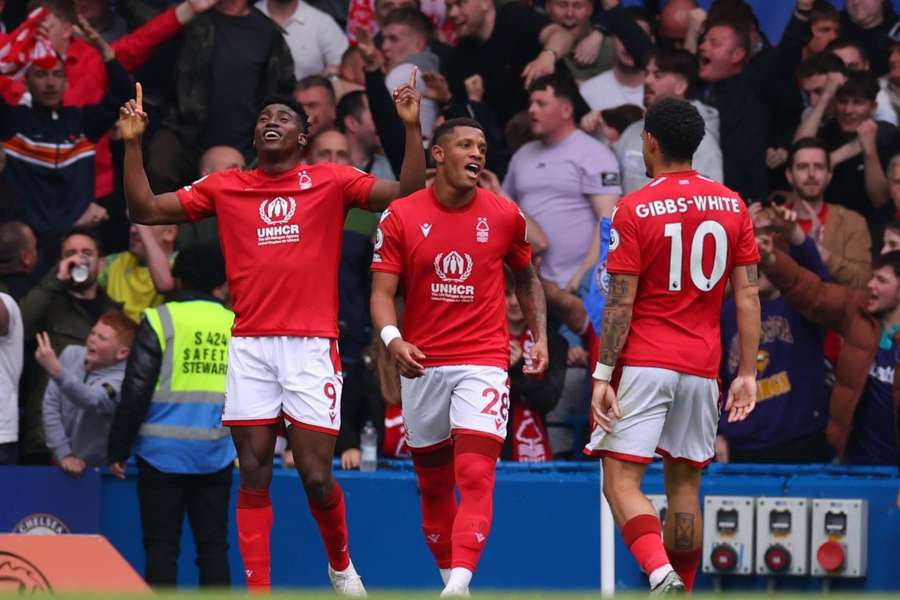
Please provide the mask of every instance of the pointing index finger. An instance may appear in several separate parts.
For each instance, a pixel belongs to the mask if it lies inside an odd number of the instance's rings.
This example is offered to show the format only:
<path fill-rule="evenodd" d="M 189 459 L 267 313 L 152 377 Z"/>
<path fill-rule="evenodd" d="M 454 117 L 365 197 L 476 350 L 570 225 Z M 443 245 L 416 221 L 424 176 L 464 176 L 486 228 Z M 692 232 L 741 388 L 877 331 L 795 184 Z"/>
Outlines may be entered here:
<path fill-rule="evenodd" d="M 143 94 L 141 82 L 137 82 L 135 88 L 136 86 L 136 94 L 135 98 L 136 106 L 138 112 L 143 112 L 143 107 L 142 103 L 143 101 Z"/>

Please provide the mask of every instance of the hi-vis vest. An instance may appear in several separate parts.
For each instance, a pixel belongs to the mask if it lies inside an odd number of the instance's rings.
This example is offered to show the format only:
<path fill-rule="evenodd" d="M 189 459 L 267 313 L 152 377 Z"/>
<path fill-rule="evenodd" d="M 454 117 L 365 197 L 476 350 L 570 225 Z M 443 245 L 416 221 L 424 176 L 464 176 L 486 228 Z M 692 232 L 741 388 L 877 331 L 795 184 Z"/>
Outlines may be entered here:
<path fill-rule="evenodd" d="M 228 348 L 234 316 L 233 312 L 215 302 L 197 300 L 182 302 L 170 302 L 144 311 L 145 316 L 158 337 L 163 356 L 158 383 L 145 420 L 140 429 L 134 452 L 158 470 L 169 473 L 192 474 L 210 473 L 223 469 L 235 460 L 235 453 L 228 428 L 222 427 L 221 420 L 224 403 Z"/>

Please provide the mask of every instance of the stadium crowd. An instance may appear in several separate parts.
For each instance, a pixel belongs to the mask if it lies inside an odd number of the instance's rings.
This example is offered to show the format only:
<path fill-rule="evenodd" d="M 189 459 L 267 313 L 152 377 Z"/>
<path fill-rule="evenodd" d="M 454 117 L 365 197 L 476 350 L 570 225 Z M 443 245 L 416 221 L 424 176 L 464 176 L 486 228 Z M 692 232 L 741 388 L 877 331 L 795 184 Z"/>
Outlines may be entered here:
<path fill-rule="evenodd" d="M 528 219 L 528 233 L 550 309 L 548 373 L 538 381 L 522 376 L 533 340 L 509 278 L 507 285 L 511 398 L 504 460 L 531 461 L 578 458 L 589 432 L 590 370 L 597 358 L 597 338 L 587 307 L 602 242 L 598 218 L 609 217 L 618 198 L 648 183 L 641 148 L 644 109 L 669 96 L 691 100 L 707 124 L 693 167 L 738 192 L 750 206 L 761 254 L 762 338 L 757 363 L 759 392 L 757 409 L 743 423 L 720 422 L 718 461 L 899 465 L 900 385 L 894 378 L 900 352 L 900 16 L 883 0 L 848 0 L 840 11 L 825 0 L 798 0 L 778 42 L 767 40 L 751 7 L 741 0 L 715 0 L 707 11 L 688 0 L 626 5 L 616 0 L 269 0 L 37 0 L 24 9 L 6 2 L 0 58 L 0 287 L 0 464 L 58 465 L 71 475 L 127 459 L 133 437 L 109 434 L 128 389 L 126 371 L 148 312 L 200 280 L 209 293 L 225 280 L 202 272 L 220 251 L 215 218 L 180 226 L 131 224 L 124 207 L 122 142 L 114 124 L 138 79 L 150 119 L 143 155 L 153 191 L 172 191 L 212 172 L 244 168 L 256 161 L 252 135 L 260 102 L 273 93 L 292 95 L 310 117 L 306 162 L 347 164 L 383 179 L 398 179 L 403 158 L 404 130 L 390 93 L 417 68 L 423 138 L 449 117 L 472 117 L 483 126 L 490 151 L 480 185 L 515 201 Z M 352 208 L 345 222 L 339 277 L 339 345 L 344 381 L 336 456 L 346 470 L 360 466 L 362 428 L 374 422 L 382 456 L 406 456 L 397 371 L 373 329 L 368 305 L 377 214 Z M 737 372 L 735 306 L 727 303 L 722 315 L 722 388 Z M 215 374 L 224 355 L 215 340 L 188 366 Z M 648 207 L 653 211 L 678 210 L 674 199 Z"/>

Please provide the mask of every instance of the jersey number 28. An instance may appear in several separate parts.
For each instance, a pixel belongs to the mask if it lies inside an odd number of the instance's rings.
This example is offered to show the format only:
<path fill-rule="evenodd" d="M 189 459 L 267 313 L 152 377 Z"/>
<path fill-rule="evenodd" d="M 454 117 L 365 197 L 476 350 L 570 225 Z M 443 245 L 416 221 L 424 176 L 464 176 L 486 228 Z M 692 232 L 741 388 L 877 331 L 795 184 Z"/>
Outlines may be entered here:
<path fill-rule="evenodd" d="M 712 289 L 724 275 L 727 261 L 728 245 L 727 233 L 722 225 L 716 221 L 708 220 L 702 222 L 697 228 L 690 243 L 690 278 L 698 290 L 706 292 Z M 682 223 L 667 223 L 664 229 L 664 236 L 671 239 L 671 250 L 669 268 L 668 287 L 669 291 L 679 291 L 683 289 L 682 278 L 683 246 Z M 705 240 L 707 236 L 712 236 L 715 248 L 715 254 L 711 273 L 707 276 L 703 269 L 703 264 Z"/>

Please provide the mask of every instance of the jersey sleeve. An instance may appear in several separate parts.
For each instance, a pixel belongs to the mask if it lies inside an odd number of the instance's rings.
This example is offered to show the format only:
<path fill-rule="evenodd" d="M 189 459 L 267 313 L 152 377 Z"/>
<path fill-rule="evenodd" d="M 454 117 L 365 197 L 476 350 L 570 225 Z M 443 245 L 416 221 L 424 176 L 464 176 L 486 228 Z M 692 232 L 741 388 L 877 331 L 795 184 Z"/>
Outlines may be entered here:
<path fill-rule="evenodd" d="M 513 234 L 510 247 L 505 257 L 505 262 L 514 270 L 521 270 L 530 264 L 531 260 L 531 248 L 530 244 L 527 240 L 527 224 L 523 213 L 510 202 L 510 208 L 515 211 L 513 226 Z"/>
<path fill-rule="evenodd" d="M 191 184 L 176 191 L 176 195 L 190 222 L 197 222 L 205 218 L 216 214 L 215 203 L 215 190 L 218 182 L 221 178 L 217 173 L 202 177 Z"/>
<path fill-rule="evenodd" d="M 368 208 L 368 200 L 370 192 L 377 179 L 371 175 L 354 167 L 342 165 L 332 165 L 332 166 L 337 177 L 343 193 L 343 200 L 345 209 L 356 207 L 364 209 Z"/>
<path fill-rule="evenodd" d="M 735 257 L 735 265 L 740 266 L 754 264 L 760 262 L 760 257 L 757 246 L 755 236 L 753 225 L 748 210 L 742 210 L 740 230 L 736 246 Z"/>
<path fill-rule="evenodd" d="M 400 218 L 390 208 L 382 213 L 381 220 L 376 231 L 373 256 L 371 267 L 372 271 L 386 272 L 400 275 L 403 270 L 403 247 L 402 224 Z"/>
<path fill-rule="evenodd" d="M 642 263 L 641 248 L 637 220 L 631 208 L 620 203 L 613 215 L 607 266 L 608 272 L 635 275 L 639 275 L 642 270 Z"/>

